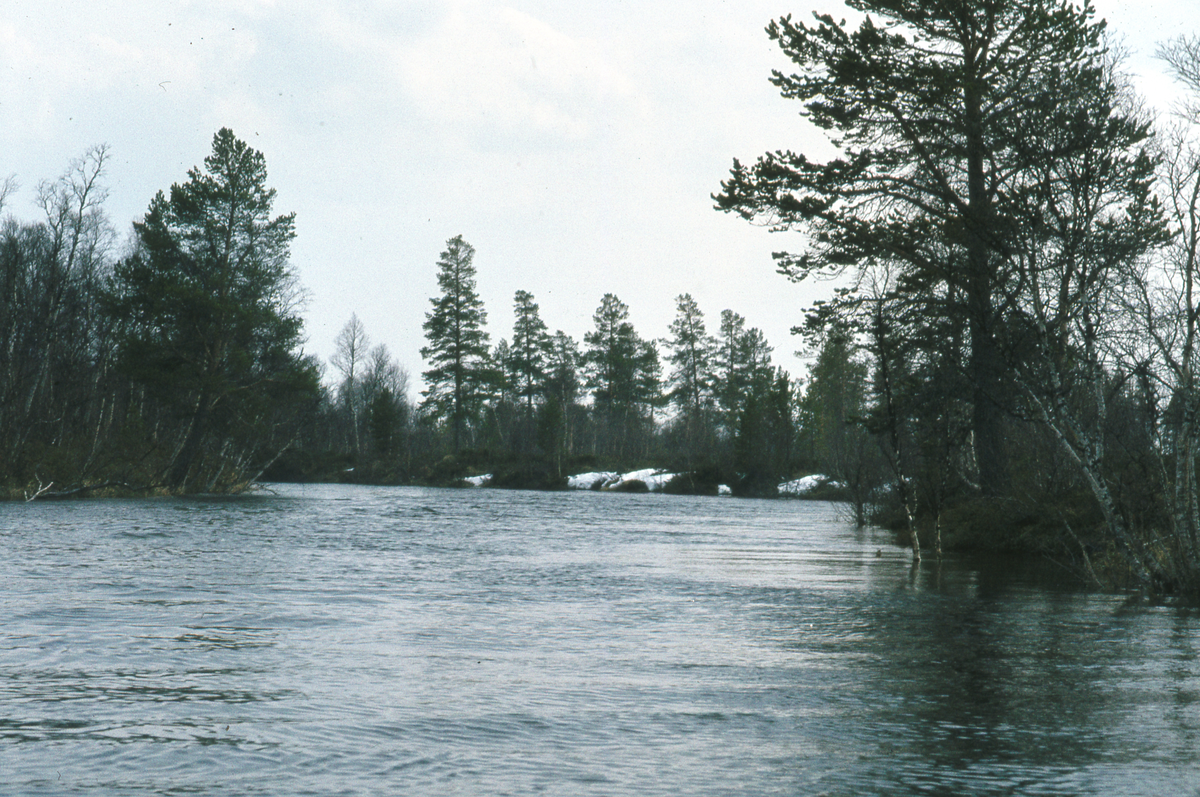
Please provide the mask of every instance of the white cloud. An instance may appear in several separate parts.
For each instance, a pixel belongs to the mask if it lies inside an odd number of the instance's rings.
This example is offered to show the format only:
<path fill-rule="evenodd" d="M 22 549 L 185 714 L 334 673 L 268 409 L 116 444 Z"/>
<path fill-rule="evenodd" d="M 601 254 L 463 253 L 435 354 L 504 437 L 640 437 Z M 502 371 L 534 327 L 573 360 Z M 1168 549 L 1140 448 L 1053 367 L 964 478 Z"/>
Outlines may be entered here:
<path fill-rule="evenodd" d="M 362 317 L 374 339 L 389 344 L 416 376 L 420 371 L 421 319 L 436 288 L 434 262 L 447 237 L 461 233 L 478 248 L 479 286 L 491 313 L 493 339 L 509 334 L 513 290 L 533 290 L 548 324 L 581 338 L 604 291 L 616 291 L 630 306 L 641 335 L 664 334 L 678 293 L 692 292 L 713 323 L 727 306 L 765 330 L 779 360 L 796 373 L 788 331 L 808 302 L 828 291 L 821 285 L 792 286 L 774 273 L 770 252 L 793 242 L 713 211 L 711 198 L 736 155 L 746 161 L 779 146 L 820 156 L 824 143 L 767 81 L 771 69 L 789 65 L 762 29 L 773 16 L 789 11 L 772 0 L 642 0 L 638 2 L 535 0 L 188 0 L 176 1 L 0 0 L 0 176 L 16 171 L 26 189 L 10 208 L 24 214 L 38 179 L 54 176 L 89 145 L 107 141 L 113 148 L 109 209 L 119 227 L 144 212 L 148 199 L 202 161 L 215 129 L 226 125 L 266 154 L 281 212 L 298 211 L 297 265 L 313 297 L 307 316 L 313 348 L 324 356 L 351 311 Z M 1147 75 L 1162 66 L 1152 61 L 1153 37 L 1185 31 L 1191 0 L 1155 0 L 1143 5 L 1097 0 L 1116 32 L 1128 32 Z M 819 0 L 813 6 L 836 11 L 841 0 Z M 808 6 L 791 9 L 806 20 Z"/>
<path fill-rule="evenodd" d="M 454 5 L 425 37 L 395 53 L 395 64 L 401 85 L 416 107 L 431 120 L 490 136 L 518 136 L 576 141 L 593 137 L 602 125 L 606 107 L 631 101 L 634 93 L 630 81 L 613 65 L 596 43 L 567 35 L 540 20 L 512 8 L 463 3 Z"/>

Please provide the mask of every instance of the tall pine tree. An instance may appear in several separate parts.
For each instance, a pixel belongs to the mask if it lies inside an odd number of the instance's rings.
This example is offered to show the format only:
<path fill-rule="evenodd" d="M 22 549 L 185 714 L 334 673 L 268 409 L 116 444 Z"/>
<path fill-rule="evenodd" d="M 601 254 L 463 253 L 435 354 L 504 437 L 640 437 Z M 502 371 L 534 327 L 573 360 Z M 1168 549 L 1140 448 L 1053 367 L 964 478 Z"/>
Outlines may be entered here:
<path fill-rule="evenodd" d="M 767 32 L 796 66 L 794 75 L 775 71 L 772 80 L 784 97 L 804 102 L 807 117 L 828 135 L 838 153 L 824 163 L 790 151 L 769 152 L 750 168 L 736 161 L 716 200 L 720 208 L 779 229 L 805 232 L 806 250 L 776 255 L 781 270 L 797 280 L 810 274 L 899 263 L 932 281 L 945 283 L 964 300 L 952 310 L 969 335 L 966 369 L 973 382 L 973 434 L 980 483 L 984 494 L 1004 494 L 1009 484 L 1005 415 L 1014 389 L 1002 353 L 1008 298 L 1016 267 L 1027 255 L 1020 233 L 1045 221 L 1029 201 L 1048 206 L 1035 187 L 1055 165 L 1095 148 L 1100 139 L 1134 142 L 1139 134 L 1113 112 L 1106 117 L 1087 108 L 1091 99 L 1110 92 L 1104 59 L 1103 23 L 1094 21 L 1092 6 L 1060 0 L 983 0 L 944 2 L 921 0 L 854 0 L 849 4 L 866 16 L 856 30 L 823 14 L 810 26 L 785 17 L 771 23 Z"/>
<path fill-rule="evenodd" d="M 160 481 L 172 490 L 215 489 L 239 484 L 262 452 L 258 451 L 285 427 L 287 409 L 313 400 L 318 391 L 314 366 L 300 357 L 302 321 L 296 310 L 297 290 L 289 262 L 289 247 L 294 234 L 294 215 L 271 216 L 276 191 L 267 187 L 265 158 L 224 127 L 214 136 L 212 154 L 205 159 L 204 168 L 189 170 L 187 183 L 172 185 L 169 198 L 159 191 L 142 221 L 134 223 L 137 252 L 117 265 L 107 302 L 111 315 L 123 323 L 126 333 L 120 350 L 123 368 L 177 415 L 177 434 Z"/>
<path fill-rule="evenodd" d="M 421 349 L 421 354 L 432 367 L 423 373 L 426 384 L 423 406 L 431 418 L 449 425 L 454 452 L 459 452 L 464 436 L 477 425 L 480 406 L 495 375 L 489 356 L 489 336 L 484 327 L 488 315 L 476 291 L 476 273 L 473 263 L 475 249 L 459 235 L 447 241 L 447 247 L 438 260 L 438 283 L 443 295 L 430 299 L 433 308 L 423 325 L 428 345 Z"/>
<path fill-rule="evenodd" d="M 514 315 L 513 338 L 510 350 L 513 376 L 516 383 L 514 387 L 517 396 L 524 406 L 527 417 L 533 417 L 535 399 L 543 390 L 549 349 L 551 345 L 547 327 L 540 316 L 539 307 L 531 293 L 519 289 L 514 296 Z"/>
<path fill-rule="evenodd" d="M 676 296 L 677 314 L 669 329 L 671 336 L 665 343 L 669 351 L 667 358 L 672 367 L 669 382 L 670 389 L 669 398 L 678 410 L 685 452 L 690 457 L 700 448 L 709 436 L 713 402 L 713 379 L 712 366 L 716 345 L 715 339 L 707 333 L 702 313 L 691 294 Z"/>
<path fill-rule="evenodd" d="M 587 348 L 583 356 L 587 386 L 592 389 L 595 413 L 605 445 L 601 446 L 620 458 L 630 452 L 632 439 L 640 438 L 652 419 L 653 408 L 658 405 L 660 365 L 654 345 L 640 338 L 629 320 L 629 308 L 612 293 L 605 294 L 593 317 L 595 328 L 583 337 Z"/>

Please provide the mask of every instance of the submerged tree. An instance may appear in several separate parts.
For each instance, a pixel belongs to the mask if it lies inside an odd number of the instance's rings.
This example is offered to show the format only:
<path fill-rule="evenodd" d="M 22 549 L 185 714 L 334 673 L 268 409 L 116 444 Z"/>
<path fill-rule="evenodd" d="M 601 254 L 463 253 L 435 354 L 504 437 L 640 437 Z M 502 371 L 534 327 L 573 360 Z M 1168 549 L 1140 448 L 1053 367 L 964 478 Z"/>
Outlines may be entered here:
<path fill-rule="evenodd" d="M 120 354 L 124 370 L 176 413 L 180 430 L 160 478 L 172 490 L 215 489 L 245 480 L 263 445 L 279 451 L 290 442 L 289 422 L 318 394 L 316 368 L 300 356 L 302 321 L 297 312 L 298 290 L 289 262 L 289 247 L 294 235 L 294 214 L 271 216 L 276 191 L 267 187 L 265 157 L 223 128 L 214 136 L 212 153 L 204 160 L 204 169 L 192 168 L 185 183 L 172 185 L 169 197 L 159 191 L 142 221 L 134 223 L 138 250 L 117 265 L 108 303 L 110 314 L 126 326 Z"/>

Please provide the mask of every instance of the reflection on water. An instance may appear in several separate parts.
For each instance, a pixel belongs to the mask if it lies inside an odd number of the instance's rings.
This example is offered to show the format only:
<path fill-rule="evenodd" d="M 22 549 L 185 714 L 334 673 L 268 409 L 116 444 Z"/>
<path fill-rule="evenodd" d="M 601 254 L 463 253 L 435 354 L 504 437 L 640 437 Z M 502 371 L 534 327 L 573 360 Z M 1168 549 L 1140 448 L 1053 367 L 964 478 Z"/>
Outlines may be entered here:
<path fill-rule="evenodd" d="M 910 794 L 1200 795 L 1200 687 L 1195 613 L 1046 585 L 1037 569 L 955 560 L 913 567 L 884 535 L 845 526 L 831 505 L 661 496 L 290 486 L 271 494 L 232 499 L 111 501 L 0 506 L 0 617 L 0 794 L 527 794 L 599 795 Z"/>

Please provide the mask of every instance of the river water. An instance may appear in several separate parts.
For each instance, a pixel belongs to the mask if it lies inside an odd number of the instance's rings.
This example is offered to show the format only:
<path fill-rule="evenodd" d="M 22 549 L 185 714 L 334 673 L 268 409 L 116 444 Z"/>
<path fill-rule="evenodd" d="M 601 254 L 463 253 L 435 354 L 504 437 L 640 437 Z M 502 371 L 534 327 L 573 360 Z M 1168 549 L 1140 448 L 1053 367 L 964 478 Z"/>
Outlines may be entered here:
<path fill-rule="evenodd" d="M 92 795 L 1200 795 L 1200 614 L 1040 583 L 1037 572 L 952 559 L 916 570 L 883 532 L 855 530 L 831 504 L 644 495 L 288 485 L 240 498 L 8 504 L 0 507 L 0 795 Z"/>

